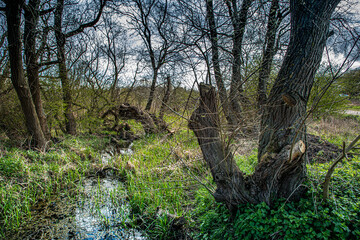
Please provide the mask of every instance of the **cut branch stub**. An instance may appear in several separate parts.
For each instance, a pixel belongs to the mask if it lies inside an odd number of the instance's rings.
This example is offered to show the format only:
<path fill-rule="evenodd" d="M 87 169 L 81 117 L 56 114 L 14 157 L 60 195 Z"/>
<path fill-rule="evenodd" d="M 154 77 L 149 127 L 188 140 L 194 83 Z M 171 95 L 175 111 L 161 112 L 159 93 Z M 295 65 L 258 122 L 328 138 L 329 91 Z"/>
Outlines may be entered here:
<path fill-rule="evenodd" d="M 209 85 L 200 84 L 199 88 L 200 92 L 200 103 L 198 108 L 193 113 L 190 119 L 189 128 L 194 131 L 203 154 L 205 160 L 210 168 L 214 180 L 217 186 L 217 189 L 214 196 L 217 201 L 225 202 L 229 205 L 235 205 L 232 196 L 237 189 L 243 189 L 237 185 L 243 185 L 243 177 L 238 167 L 234 162 L 232 153 L 226 150 L 220 139 L 219 128 L 219 115 L 217 105 L 215 88 Z"/>
<path fill-rule="evenodd" d="M 283 197 L 287 198 L 289 197 L 296 198 L 302 194 L 302 190 L 299 187 L 304 179 L 303 170 L 305 169 L 303 165 L 303 155 L 306 149 L 304 142 L 300 140 L 292 146 L 288 144 L 279 151 L 275 152 L 268 151 L 262 157 L 253 174 L 245 178 L 233 159 L 233 155 L 221 140 L 219 127 L 220 121 L 217 105 L 215 88 L 208 85 L 200 84 L 199 88 L 200 92 L 200 102 L 198 107 L 193 113 L 190 119 L 189 128 L 194 131 L 203 154 L 205 160 L 210 168 L 213 179 L 216 184 L 217 188 L 213 195 L 216 201 L 225 202 L 230 210 L 236 209 L 237 205 L 241 203 L 256 203 L 265 202 L 270 205 L 276 199 Z"/>

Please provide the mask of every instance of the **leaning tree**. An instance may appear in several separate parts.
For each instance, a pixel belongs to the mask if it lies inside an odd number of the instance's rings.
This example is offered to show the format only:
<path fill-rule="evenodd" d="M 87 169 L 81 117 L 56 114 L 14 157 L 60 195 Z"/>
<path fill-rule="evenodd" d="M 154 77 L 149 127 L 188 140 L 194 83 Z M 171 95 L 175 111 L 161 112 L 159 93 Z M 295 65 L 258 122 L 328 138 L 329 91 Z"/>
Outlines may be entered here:
<path fill-rule="evenodd" d="M 217 106 L 215 89 L 208 85 L 200 84 L 200 104 L 191 117 L 189 126 L 194 132 L 200 145 L 204 158 L 211 170 L 212 176 L 217 187 L 213 195 L 218 202 L 225 202 L 230 210 L 234 210 L 239 203 L 254 203 L 265 202 L 270 205 L 277 198 L 299 199 L 304 191 L 302 184 L 306 176 L 305 159 L 304 155 L 306 148 L 306 131 L 304 123 L 306 116 L 306 107 L 314 80 L 314 76 L 320 64 L 323 52 L 329 33 L 330 18 L 340 0 L 290 0 L 291 26 L 290 40 L 286 55 L 276 80 L 265 105 L 261 121 L 258 151 L 258 164 L 252 175 L 245 175 L 236 165 L 231 152 L 221 141 L 219 132 L 220 122 Z"/>

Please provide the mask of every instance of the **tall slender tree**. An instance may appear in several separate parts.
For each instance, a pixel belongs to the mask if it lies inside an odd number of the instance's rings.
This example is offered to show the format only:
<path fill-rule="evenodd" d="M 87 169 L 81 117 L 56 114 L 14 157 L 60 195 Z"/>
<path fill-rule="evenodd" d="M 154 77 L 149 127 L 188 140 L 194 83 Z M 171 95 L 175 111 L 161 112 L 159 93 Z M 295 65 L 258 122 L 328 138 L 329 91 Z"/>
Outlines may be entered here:
<path fill-rule="evenodd" d="M 28 81 L 33 100 L 40 123 L 44 136 L 48 139 L 50 139 L 50 132 L 48 128 L 47 123 L 46 116 L 44 112 L 40 89 L 40 85 L 39 72 L 40 65 L 38 63 L 38 55 L 36 47 L 37 29 L 38 22 L 40 14 L 40 0 L 29 0 L 29 2 L 25 8 L 25 17 L 24 38 L 25 60 Z M 44 11 L 42 14 L 49 12 L 50 11 Z"/>
<path fill-rule="evenodd" d="M 234 115 L 231 114 L 231 110 L 227 93 L 220 67 L 219 51 L 218 34 L 215 19 L 213 0 L 206 0 L 206 14 L 209 27 L 211 47 L 212 57 L 212 62 L 215 79 L 219 94 L 220 99 L 224 113 L 229 125 L 236 125 L 237 121 Z"/>
<path fill-rule="evenodd" d="M 87 28 L 92 27 L 97 24 L 100 19 L 101 15 L 106 4 L 107 0 L 100 0 L 99 5 L 99 9 L 97 14 L 94 20 L 81 24 L 76 29 L 66 33 L 63 32 L 63 20 L 64 4 L 64 0 L 57 0 L 54 19 L 54 28 L 56 40 L 57 48 L 57 53 L 59 73 L 59 77 L 61 81 L 63 94 L 63 99 L 65 107 L 65 117 L 66 129 L 67 133 L 72 134 L 72 135 L 76 134 L 76 120 L 73 111 L 73 104 L 71 83 L 68 75 L 68 71 L 66 63 L 65 45 L 67 39 L 83 32 Z"/>
<path fill-rule="evenodd" d="M 40 148 L 44 147 L 46 143 L 46 139 L 43 133 L 33 100 L 29 85 L 25 78 L 23 67 L 21 41 L 21 33 L 20 29 L 21 23 L 22 10 L 24 6 L 25 2 L 24 0 L 8 0 L 4 1 L 6 5 L 5 9 L 7 22 L 8 32 L 9 57 L 11 70 L 11 80 L 20 101 L 23 113 L 24 113 L 27 129 L 31 136 L 34 141 L 35 146 Z"/>

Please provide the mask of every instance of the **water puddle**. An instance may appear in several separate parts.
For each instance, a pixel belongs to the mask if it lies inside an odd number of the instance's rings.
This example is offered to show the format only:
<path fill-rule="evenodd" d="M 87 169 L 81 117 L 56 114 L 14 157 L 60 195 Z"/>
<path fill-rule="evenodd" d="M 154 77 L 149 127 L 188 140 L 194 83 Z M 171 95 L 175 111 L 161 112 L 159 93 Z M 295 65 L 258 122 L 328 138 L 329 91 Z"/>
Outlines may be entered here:
<path fill-rule="evenodd" d="M 72 232 L 74 239 L 102 239 L 107 240 L 130 239 L 145 239 L 140 232 L 134 229 L 130 229 L 126 226 L 129 222 L 130 207 L 125 200 L 126 193 L 121 182 L 115 179 L 107 178 L 100 179 L 98 178 L 89 178 L 84 181 L 83 188 L 83 194 L 82 199 L 78 201 L 74 217 L 74 229 Z"/>
<path fill-rule="evenodd" d="M 25 230 L 26 234 L 19 233 L 21 239 L 59 239 L 63 240 L 67 239 L 96 240 L 117 240 L 121 239 L 142 240 L 147 239 L 141 232 L 131 227 L 130 211 L 130 207 L 126 200 L 127 195 L 124 184 L 117 178 L 115 173 L 110 170 L 101 175 L 104 177 L 90 177 L 83 180 L 76 197 L 62 196 L 43 207 L 40 202 L 32 211 L 31 229 Z M 103 164 L 109 164 L 116 156 L 114 149 L 103 152 L 101 157 Z M 133 154 L 130 147 L 127 153 Z"/>

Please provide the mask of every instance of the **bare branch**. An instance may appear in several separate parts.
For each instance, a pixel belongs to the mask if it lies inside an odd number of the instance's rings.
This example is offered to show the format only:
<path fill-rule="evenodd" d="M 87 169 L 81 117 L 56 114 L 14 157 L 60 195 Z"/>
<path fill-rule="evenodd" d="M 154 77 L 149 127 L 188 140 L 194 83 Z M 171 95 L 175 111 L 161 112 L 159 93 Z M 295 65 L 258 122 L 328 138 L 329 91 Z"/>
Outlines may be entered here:
<path fill-rule="evenodd" d="M 349 145 L 346 149 L 345 147 L 345 143 L 343 143 L 343 151 L 337 158 L 333 163 L 329 169 L 325 177 L 325 180 L 323 184 L 323 199 L 325 200 L 329 198 L 329 188 L 331 177 L 331 176 L 333 173 L 337 164 L 339 163 L 346 157 L 347 153 L 353 149 L 358 141 L 360 140 L 360 135 L 358 135 Z"/>
<path fill-rule="evenodd" d="M 84 24 L 81 24 L 77 29 L 65 34 L 65 37 L 68 38 L 69 38 L 84 31 L 86 28 L 93 27 L 100 19 L 102 13 L 107 1 L 110 1 L 108 0 L 100 0 L 100 8 L 98 13 L 95 19 L 94 20 Z"/>

